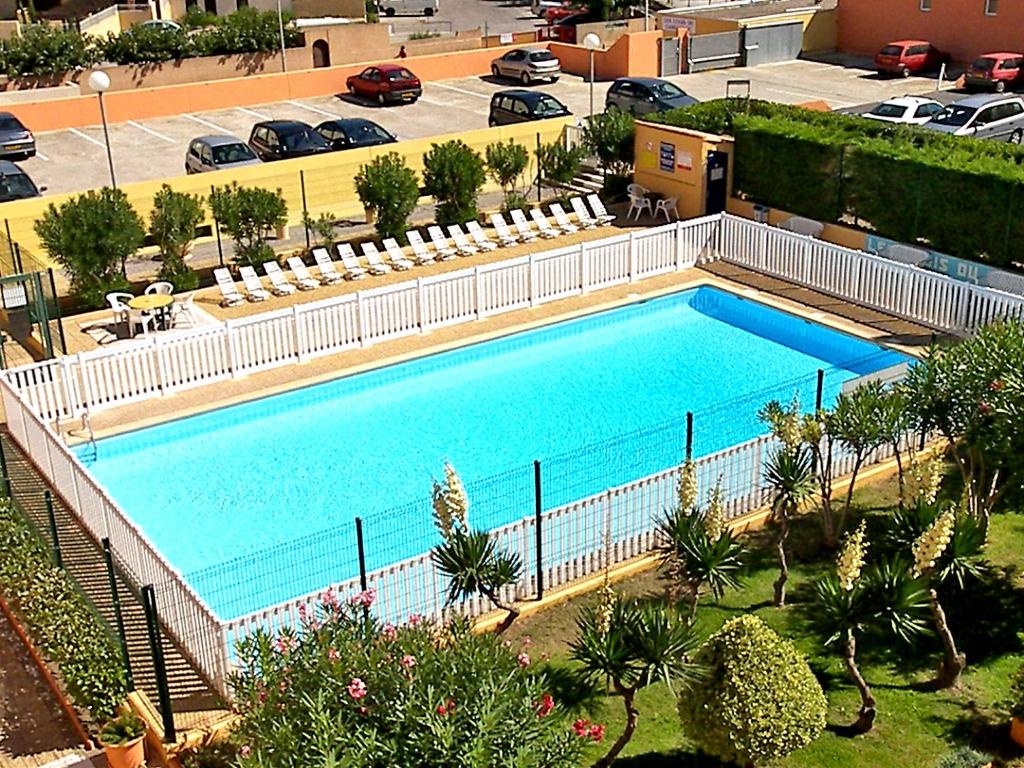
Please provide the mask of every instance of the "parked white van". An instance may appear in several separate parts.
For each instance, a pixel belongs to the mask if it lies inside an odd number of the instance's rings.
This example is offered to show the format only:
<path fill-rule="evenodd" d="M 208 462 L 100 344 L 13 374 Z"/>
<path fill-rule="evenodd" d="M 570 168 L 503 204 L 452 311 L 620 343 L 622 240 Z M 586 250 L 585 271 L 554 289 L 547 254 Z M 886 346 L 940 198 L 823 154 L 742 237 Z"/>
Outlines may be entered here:
<path fill-rule="evenodd" d="M 391 17 L 397 15 L 423 15 L 429 17 L 435 15 L 439 9 L 439 0 L 377 0 L 376 4 L 380 15 Z"/>

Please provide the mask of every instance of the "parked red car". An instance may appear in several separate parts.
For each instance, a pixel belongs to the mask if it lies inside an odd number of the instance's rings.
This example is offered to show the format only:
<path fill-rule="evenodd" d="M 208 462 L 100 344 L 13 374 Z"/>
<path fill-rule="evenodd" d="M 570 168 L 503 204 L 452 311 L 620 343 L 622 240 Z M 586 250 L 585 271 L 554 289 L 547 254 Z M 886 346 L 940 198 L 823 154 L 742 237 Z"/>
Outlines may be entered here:
<path fill-rule="evenodd" d="M 950 55 L 939 50 L 926 41 L 918 40 L 903 40 L 890 43 L 883 47 L 874 58 L 875 66 L 879 73 L 899 75 L 903 77 L 922 72 L 937 70 L 944 63 L 948 64 L 951 60 Z"/>
<path fill-rule="evenodd" d="M 544 13 L 545 20 L 548 24 L 552 24 L 564 18 L 583 12 L 585 9 L 580 7 L 574 3 L 567 3 L 559 7 L 547 8 Z"/>
<path fill-rule="evenodd" d="M 599 21 L 599 17 L 589 12 L 578 12 L 564 17 L 547 27 L 548 39 L 555 40 L 565 43 L 573 44 L 577 43 L 577 26 L 581 24 L 587 24 Z"/>
<path fill-rule="evenodd" d="M 362 72 L 347 79 L 347 89 L 350 94 L 376 100 L 381 105 L 388 103 L 413 103 L 422 95 L 422 86 L 420 80 L 408 69 L 400 65 L 384 64 L 366 68 Z"/>
<path fill-rule="evenodd" d="M 1024 84 L 1024 54 L 1011 52 L 1001 52 L 997 53 L 989 53 L 975 59 L 965 73 L 965 85 L 968 90 L 976 90 L 987 89 L 1000 93 Z"/>

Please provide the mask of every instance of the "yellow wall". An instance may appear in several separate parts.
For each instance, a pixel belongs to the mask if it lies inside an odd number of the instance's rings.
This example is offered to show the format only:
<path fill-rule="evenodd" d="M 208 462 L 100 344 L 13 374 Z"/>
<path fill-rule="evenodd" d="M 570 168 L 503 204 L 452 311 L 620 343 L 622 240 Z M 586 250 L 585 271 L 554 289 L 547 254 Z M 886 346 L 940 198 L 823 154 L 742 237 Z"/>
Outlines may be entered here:
<path fill-rule="evenodd" d="M 535 151 L 538 135 L 542 144 L 561 139 L 564 127 L 572 118 L 559 118 L 550 120 L 462 132 L 450 135 L 399 142 L 395 144 L 358 149 L 228 170 L 126 185 L 121 187 L 138 213 L 148 222 L 154 194 L 165 182 L 178 191 L 208 196 L 211 185 L 222 185 L 237 181 L 241 186 L 280 189 L 287 203 L 289 226 L 299 225 L 302 221 L 302 177 L 308 210 L 313 217 L 329 212 L 338 218 L 363 219 L 363 208 L 355 192 L 354 178 L 361 166 L 375 157 L 390 152 L 398 152 L 419 175 L 422 170 L 422 157 L 432 144 L 458 138 L 483 155 L 487 144 L 510 139 L 526 146 L 530 155 L 530 164 L 524 176 L 527 183 L 536 176 Z M 58 206 L 75 195 L 66 194 L 9 202 L 0 206 L 0 214 L 8 223 L 14 240 L 45 261 L 46 257 L 32 225 L 51 203 Z M 498 186 L 488 179 L 483 191 L 498 191 Z"/>
<path fill-rule="evenodd" d="M 838 42 L 838 34 L 837 13 L 835 9 L 809 9 L 805 11 L 764 16 L 745 20 L 739 22 L 745 27 L 755 27 L 800 21 L 803 25 L 803 52 L 810 52 L 836 50 Z"/>
<path fill-rule="evenodd" d="M 680 217 L 687 218 L 705 215 L 705 202 L 706 156 L 709 151 L 718 150 L 730 153 L 729 184 L 731 189 L 732 162 L 732 139 L 685 129 L 636 121 L 634 182 L 665 197 L 677 197 L 677 209 Z M 670 147 L 674 160 L 673 167 L 670 171 L 661 169 L 662 151 Z"/>

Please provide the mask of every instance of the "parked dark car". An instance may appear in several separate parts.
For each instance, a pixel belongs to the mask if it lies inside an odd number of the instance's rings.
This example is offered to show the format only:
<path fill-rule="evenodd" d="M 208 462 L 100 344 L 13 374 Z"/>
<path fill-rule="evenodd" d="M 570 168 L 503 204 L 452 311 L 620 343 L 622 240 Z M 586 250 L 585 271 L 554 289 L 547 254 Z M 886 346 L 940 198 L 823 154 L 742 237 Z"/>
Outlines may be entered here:
<path fill-rule="evenodd" d="M 945 110 L 923 125 L 926 128 L 959 136 L 970 136 L 981 139 L 997 140 L 1019 145 L 1024 141 L 1024 99 L 1018 96 L 1004 96 L 979 95 L 963 99 L 948 105 Z"/>
<path fill-rule="evenodd" d="M 8 112 L 0 112 L 0 157 L 13 157 L 25 159 L 32 157 L 36 154 L 36 146 L 33 134 L 16 116 Z"/>
<path fill-rule="evenodd" d="M 397 140 L 395 136 L 381 126 L 369 120 L 361 118 L 345 118 L 325 121 L 314 128 L 329 144 L 332 150 L 340 150 L 393 143 Z"/>
<path fill-rule="evenodd" d="M 195 138 L 191 141 L 186 152 L 185 169 L 187 174 L 200 173 L 248 165 L 259 164 L 260 160 L 249 146 L 236 137 L 224 135 L 214 135 Z"/>
<path fill-rule="evenodd" d="M 382 106 L 388 103 L 414 103 L 422 93 L 421 81 L 408 68 L 398 65 L 384 64 L 365 68 L 362 72 L 347 79 L 347 88 L 350 94 L 375 100 Z"/>
<path fill-rule="evenodd" d="M 999 52 L 986 54 L 975 59 L 965 72 L 965 87 L 969 90 L 993 90 L 997 93 L 1002 93 L 1006 90 L 1016 88 L 1024 84 L 1024 54 L 1009 52 Z"/>
<path fill-rule="evenodd" d="M 541 91 L 515 89 L 513 90 L 499 91 L 492 96 L 488 122 L 490 126 L 502 125 L 539 120 L 570 115 L 568 108 L 554 97 Z"/>
<path fill-rule="evenodd" d="M 46 191 L 46 187 L 37 188 L 33 181 L 19 166 L 8 160 L 0 160 L 0 202 L 36 197 L 40 196 L 41 192 Z"/>
<path fill-rule="evenodd" d="M 581 24 L 587 24 L 601 21 L 600 17 L 590 12 L 583 12 L 564 17 L 548 27 L 548 37 L 553 40 L 573 44 L 577 43 L 577 26 Z"/>
<path fill-rule="evenodd" d="M 264 161 L 288 159 L 329 151 L 330 147 L 324 138 L 309 125 L 299 121 L 278 120 L 258 123 L 254 126 L 248 143 L 257 156 Z"/>
<path fill-rule="evenodd" d="M 695 104 L 697 100 L 669 81 L 648 77 L 627 77 L 615 80 L 606 94 L 605 106 L 606 110 L 617 109 L 635 116 L 666 111 Z"/>
<path fill-rule="evenodd" d="M 941 51 L 927 41 L 919 40 L 899 40 L 888 44 L 881 49 L 874 59 L 875 67 L 880 74 L 891 74 L 906 77 L 912 74 L 938 70 L 943 63 L 948 64 L 951 60 L 950 54 Z"/>

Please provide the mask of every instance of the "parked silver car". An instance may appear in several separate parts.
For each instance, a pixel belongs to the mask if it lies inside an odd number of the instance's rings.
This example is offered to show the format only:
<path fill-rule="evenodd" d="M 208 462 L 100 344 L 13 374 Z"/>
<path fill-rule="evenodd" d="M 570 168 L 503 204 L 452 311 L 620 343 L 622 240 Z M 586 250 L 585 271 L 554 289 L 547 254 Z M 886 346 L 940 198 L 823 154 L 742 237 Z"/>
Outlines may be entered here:
<path fill-rule="evenodd" d="M 925 128 L 961 136 L 972 136 L 977 138 L 997 140 L 1020 145 L 1024 139 L 1024 99 L 1018 96 L 993 96 L 979 95 L 960 100 L 949 105 L 943 111 L 924 124 Z"/>
<path fill-rule="evenodd" d="M 527 85 L 536 80 L 549 80 L 553 82 L 557 81 L 561 73 L 559 59 L 546 49 L 520 48 L 515 49 L 492 61 L 491 72 L 494 77 L 503 77 L 517 80 Z"/>
<path fill-rule="evenodd" d="M 36 153 L 36 143 L 32 133 L 16 116 L 9 112 L 0 112 L 0 157 L 6 157 L 26 158 L 33 157 Z"/>
<path fill-rule="evenodd" d="M 185 168 L 187 174 L 199 173 L 256 164 L 261 162 L 249 146 L 237 138 L 224 135 L 214 135 L 196 138 L 191 141 L 186 153 Z"/>

